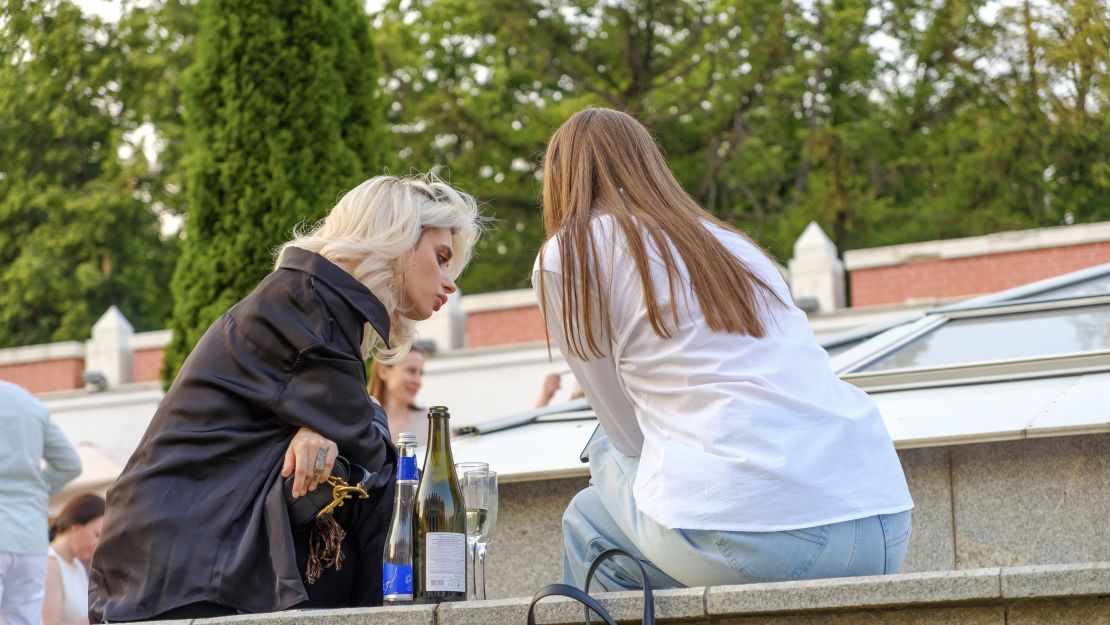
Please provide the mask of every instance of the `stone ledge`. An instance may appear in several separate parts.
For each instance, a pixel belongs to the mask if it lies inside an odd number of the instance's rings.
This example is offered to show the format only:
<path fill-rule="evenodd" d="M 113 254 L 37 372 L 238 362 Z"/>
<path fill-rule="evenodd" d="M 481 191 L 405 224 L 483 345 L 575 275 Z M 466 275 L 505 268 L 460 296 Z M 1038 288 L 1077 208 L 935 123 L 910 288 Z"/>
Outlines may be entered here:
<path fill-rule="evenodd" d="M 314 625 L 435 625 L 437 606 L 432 605 L 373 608 L 351 608 L 328 610 L 290 610 L 286 612 L 198 619 L 192 621 L 192 625 L 294 625 L 300 623 L 310 623 Z M 162 625 L 169 623 L 185 625 L 189 621 L 164 621 L 155 623 Z"/>
<path fill-rule="evenodd" d="M 731 614 L 751 614 L 853 608 L 868 608 L 930 604 L 936 605 L 957 602 L 1001 599 L 1000 568 L 931 572 L 884 576 L 827 579 L 784 583 L 770 583 L 706 588 L 708 616 Z"/>
<path fill-rule="evenodd" d="M 1110 613 L 1110 561 L 1055 565 L 930 572 L 880 576 L 655 591 L 657 621 L 664 623 L 748 623 L 811 624 L 822 623 L 872 622 L 905 625 L 920 623 L 1006 623 L 1006 614 L 1016 609 L 1029 617 L 1028 623 L 1040 623 L 1039 614 L 1051 614 L 1055 606 L 1067 606 L 1075 625 L 1105 624 L 1105 616 Z M 486 601 L 415 606 L 289 612 L 194 620 L 191 625 L 289 625 L 296 623 L 322 625 L 524 625 L 530 597 Z M 537 609 L 537 621 L 546 625 L 573 625 L 583 623 L 583 606 L 566 598 L 545 598 Z M 596 593 L 595 595 L 619 622 L 639 622 L 642 614 L 641 592 Z"/>
<path fill-rule="evenodd" d="M 1110 561 L 1074 564 L 1029 566 L 1001 569 L 1001 593 L 1004 598 L 1022 599 L 1028 598 L 1069 597 L 1089 595 L 1110 595 Z"/>

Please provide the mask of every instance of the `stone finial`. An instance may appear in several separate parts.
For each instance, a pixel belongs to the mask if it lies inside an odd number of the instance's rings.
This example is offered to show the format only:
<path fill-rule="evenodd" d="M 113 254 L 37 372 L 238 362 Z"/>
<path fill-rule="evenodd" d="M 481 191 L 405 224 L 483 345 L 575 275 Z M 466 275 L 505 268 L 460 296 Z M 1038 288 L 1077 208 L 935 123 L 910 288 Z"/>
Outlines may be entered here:
<path fill-rule="evenodd" d="M 808 312 L 832 312 L 845 306 L 845 286 L 844 267 L 838 256 L 837 248 L 816 222 L 811 221 L 794 244 L 794 256 L 789 262 L 791 290 L 796 303 Z"/>
<path fill-rule="evenodd" d="M 132 382 L 132 351 L 130 343 L 134 328 L 114 304 L 102 316 L 93 326 L 91 339 L 86 342 L 86 353 L 85 366 L 86 372 L 102 374 L 110 387 Z"/>

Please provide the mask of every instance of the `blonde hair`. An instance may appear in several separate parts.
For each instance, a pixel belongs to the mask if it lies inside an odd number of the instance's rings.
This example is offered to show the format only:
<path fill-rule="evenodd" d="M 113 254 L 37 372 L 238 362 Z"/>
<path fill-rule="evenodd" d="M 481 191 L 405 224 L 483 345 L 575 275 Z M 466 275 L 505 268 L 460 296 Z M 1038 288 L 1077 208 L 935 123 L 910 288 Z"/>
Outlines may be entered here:
<path fill-rule="evenodd" d="M 674 256 L 676 250 L 687 269 L 686 275 L 709 329 L 762 337 L 766 330 L 759 311 L 771 301 L 782 301 L 767 283 L 725 248 L 704 225 L 708 222 L 745 236 L 703 209 L 677 182 L 648 130 L 628 114 L 604 108 L 588 108 L 570 117 L 551 137 L 543 161 L 543 216 L 546 235 L 558 241 L 563 286 L 562 323 L 571 353 L 587 360 L 587 350 L 595 356 L 601 355 L 591 318 L 596 312 L 607 328 L 610 324 L 599 273 L 591 270 L 599 257 L 589 221 L 594 215 L 610 215 L 624 237 L 640 279 L 650 324 L 658 337 L 668 339 L 679 322 L 679 305 L 670 305 L 670 324 L 665 317 L 666 301 L 677 302 L 676 283 L 683 280 Z M 661 301 L 651 278 L 646 238 L 651 240 L 665 267 L 670 300 Z M 540 274 L 541 306 L 547 316 L 544 272 Z"/>
<path fill-rule="evenodd" d="M 388 403 L 388 389 L 384 381 L 381 377 L 381 370 L 385 367 L 394 367 L 401 363 L 388 364 L 382 363 L 376 360 L 371 363 L 369 371 L 367 388 L 368 394 L 378 400 L 383 407 Z M 427 350 L 418 346 L 418 344 L 411 344 L 408 353 L 417 353 L 426 358 L 430 355 Z M 410 409 L 416 409 L 418 406 L 409 406 Z"/>
<path fill-rule="evenodd" d="M 379 176 L 368 179 L 343 195 L 327 216 L 306 232 L 295 229 L 293 239 L 279 247 L 276 265 L 280 265 L 286 248 L 295 247 L 317 253 L 344 269 L 373 293 L 385 307 L 390 317 L 390 337 L 381 337 L 367 324 L 363 331 L 362 355 L 390 364 L 399 361 L 408 350 L 415 335 L 415 322 L 403 316 L 403 268 L 425 229 L 448 228 L 452 235 L 452 255 L 446 270 L 456 280 L 471 259 L 473 248 L 482 229 L 482 220 L 475 199 L 430 174 L 416 177 Z M 390 348 L 385 348 L 385 340 L 389 341 Z"/>

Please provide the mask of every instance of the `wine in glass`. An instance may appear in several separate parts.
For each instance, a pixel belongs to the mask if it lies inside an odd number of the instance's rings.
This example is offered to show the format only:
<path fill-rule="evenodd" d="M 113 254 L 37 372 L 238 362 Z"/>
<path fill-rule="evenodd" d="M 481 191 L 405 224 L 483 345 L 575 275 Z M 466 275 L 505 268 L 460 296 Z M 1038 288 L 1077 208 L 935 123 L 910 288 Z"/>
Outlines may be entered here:
<path fill-rule="evenodd" d="M 479 553 L 479 542 L 491 529 L 491 522 L 496 512 L 496 473 L 486 470 L 467 471 L 462 477 L 462 489 L 467 521 L 467 543 L 473 557 Z M 471 560 L 475 563 L 471 599 L 485 599 L 484 578 L 484 569 L 482 573 L 482 584 L 478 583 L 479 571 L 476 560 Z"/>
<path fill-rule="evenodd" d="M 470 576 L 468 580 L 468 600 L 474 600 L 477 596 L 476 581 L 477 567 L 477 553 L 476 540 L 472 540 L 468 530 L 467 537 L 467 558 L 470 571 Z M 467 472 L 485 472 L 489 470 L 489 463 L 481 462 L 463 462 L 455 464 L 455 468 L 461 489 L 464 484 L 464 477 Z M 464 495 L 464 506 L 465 504 L 465 493 Z"/>
<path fill-rule="evenodd" d="M 472 508 L 470 502 L 464 498 L 467 515 L 467 531 L 468 541 L 472 540 L 471 535 L 475 536 L 477 561 L 477 565 L 475 569 L 475 585 L 479 599 L 486 599 L 485 568 L 485 555 L 491 535 L 496 524 L 498 501 L 497 473 L 490 471 L 474 474 L 473 480 L 481 484 L 477 488 L 482 494 L 476 502 L 479 506 Z"/>

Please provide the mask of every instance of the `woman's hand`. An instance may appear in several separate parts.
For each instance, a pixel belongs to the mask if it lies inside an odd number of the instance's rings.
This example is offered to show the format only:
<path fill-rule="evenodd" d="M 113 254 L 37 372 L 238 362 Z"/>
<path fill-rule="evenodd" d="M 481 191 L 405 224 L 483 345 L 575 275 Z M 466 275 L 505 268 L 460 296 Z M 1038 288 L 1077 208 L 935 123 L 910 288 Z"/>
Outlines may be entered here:
<path fill-rule="evenodd" d="M 281 474 L 283 478 L 295 473 L 295 477 L 292 488 L 292 497 L 299 498 L 314 490 L 330 476 L 338 451 L 337 444 L 306 427 L 301 427 L 294 436 L 287 449 Z"/>

